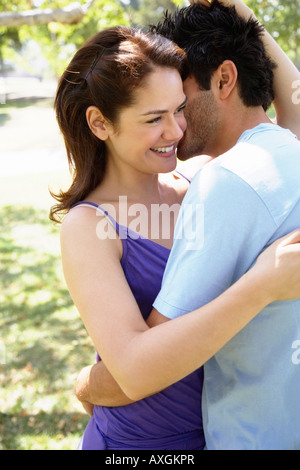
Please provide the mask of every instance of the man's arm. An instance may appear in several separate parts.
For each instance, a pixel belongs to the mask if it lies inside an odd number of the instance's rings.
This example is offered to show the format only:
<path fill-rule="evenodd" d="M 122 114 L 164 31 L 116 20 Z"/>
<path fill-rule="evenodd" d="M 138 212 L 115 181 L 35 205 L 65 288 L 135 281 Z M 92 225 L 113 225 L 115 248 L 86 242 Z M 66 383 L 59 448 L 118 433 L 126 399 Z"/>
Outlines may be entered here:
<path fill-rule="evenodd" d="M 82 369 L 77 378 L 75 389 L 75 393 L 77 398 L 83 405 L 86 411 L 91 415 L 93 411 L 93 405 L 112 407 L 123 406 L 133 403 L 134 401 L 127 397 L 112 376 L 102 361 L 86 367 Z M 169 320 L 154 309 L 147 320 L 147 324 L 152 327 Z"/>

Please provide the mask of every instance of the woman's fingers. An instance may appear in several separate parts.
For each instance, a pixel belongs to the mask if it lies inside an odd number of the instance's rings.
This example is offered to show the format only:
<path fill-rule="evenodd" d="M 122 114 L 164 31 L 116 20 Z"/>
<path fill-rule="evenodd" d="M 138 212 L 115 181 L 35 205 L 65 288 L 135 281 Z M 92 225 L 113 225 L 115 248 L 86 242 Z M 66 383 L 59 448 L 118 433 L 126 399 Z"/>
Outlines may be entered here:
<path fill-rule="evenodd" d="M 189 0 L 189 1 L 191 5 L 197 3 L 199 3 L 205 6 L 210 7 L 211 3 L 210 1 L 206 0 Z"/>

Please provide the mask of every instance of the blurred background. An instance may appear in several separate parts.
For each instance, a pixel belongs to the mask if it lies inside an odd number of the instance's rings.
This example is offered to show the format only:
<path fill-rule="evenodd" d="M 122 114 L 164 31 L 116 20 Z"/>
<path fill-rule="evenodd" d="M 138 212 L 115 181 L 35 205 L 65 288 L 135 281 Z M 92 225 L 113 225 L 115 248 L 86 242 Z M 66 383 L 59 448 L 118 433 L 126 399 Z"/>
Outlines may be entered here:
<path fill-rule="evenodd" d="M 155 24 L 164 10 L 186 5 L 186 0 L 96 0 L 72 2 L 68 0 L 0 0 L 0 311 L 0 450 L 76 449 L 88 418 L 73 395 L 74 382 L 81 367 L 94 362 L 94 350 L 66 288 L 62 273 L 59 244 L 59 228 L 48 219 L 49 208 L 54 203 L 48 191 L 68 187 L 70 177 L 63 144 L 54 116 L 53 101 L 58 78 L 79 46 L 91 35 L 104 28 L 116 25 L 142 25 Z M 300 0 L 248 0 L 248 4 L 296 65 L 300 68 Z"/>

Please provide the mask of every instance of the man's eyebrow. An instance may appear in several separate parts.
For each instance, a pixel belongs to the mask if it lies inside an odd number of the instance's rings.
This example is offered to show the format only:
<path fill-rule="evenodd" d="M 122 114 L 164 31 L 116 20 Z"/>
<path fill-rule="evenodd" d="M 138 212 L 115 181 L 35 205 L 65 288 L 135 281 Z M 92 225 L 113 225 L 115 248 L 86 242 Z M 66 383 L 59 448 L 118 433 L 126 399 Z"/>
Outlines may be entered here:
<path fill-rule="evenodd" d="M 164 114 L 168 112 L 168 110 L 153 110 L 149 111 L 145 113 L 141 114 L 141 116 L 145 116 L 155 114 Z M 187 101 L 187 98 L 183 99 L 185 100 L 176 108 L 178 109 L 185 105 Z"/>

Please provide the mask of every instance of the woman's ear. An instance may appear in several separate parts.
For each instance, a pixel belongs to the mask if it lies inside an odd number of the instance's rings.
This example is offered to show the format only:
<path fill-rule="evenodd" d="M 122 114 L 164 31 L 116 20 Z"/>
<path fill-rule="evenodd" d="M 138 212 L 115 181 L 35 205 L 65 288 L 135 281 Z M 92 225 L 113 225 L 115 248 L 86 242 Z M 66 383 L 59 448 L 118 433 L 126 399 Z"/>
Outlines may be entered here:
<path fill-rule="evenodd" d="M 95 136 L 104 141 L 108 138 L 108 134 L 107 123 L 104 117 L 99 109 L 95 106 L 90 106 L 86 111 L 86 117 L 87 123 L 89 127 Z"/>
<path fill-rule="evenodd" d="M 234 89 L 236 88 L 238 76 L 238 72 L 236 66 L 233 62 L 229 60 L 225 60 L 218 68 L 215 74 L 215 83 L 217 88 L 217 92 L 220 99 L 223 100 L 227 99 Z"/>

